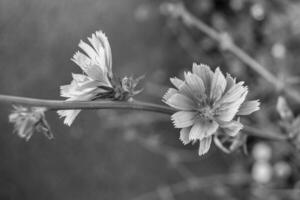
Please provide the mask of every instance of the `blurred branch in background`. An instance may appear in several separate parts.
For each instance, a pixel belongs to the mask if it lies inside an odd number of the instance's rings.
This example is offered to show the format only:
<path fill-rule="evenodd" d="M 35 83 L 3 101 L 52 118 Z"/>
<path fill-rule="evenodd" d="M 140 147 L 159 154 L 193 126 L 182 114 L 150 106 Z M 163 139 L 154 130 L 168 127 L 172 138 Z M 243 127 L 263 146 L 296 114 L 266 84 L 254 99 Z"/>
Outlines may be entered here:
<path fill-rule="evenodd" d="M 196 17 L 187 10 L 182 3 L 163 3 L 162 6 L 162 12 L 173 17 L 182 19 L 183 23 L 188 26 L 194 27 L 198 29 L 212 39 L 218 42 L 221 49 L 225 51 L 229 51 L 243 62 L 248 66 L 255 71 L 267 81 L 273 85 L 275 89 L 279 91 L 283 91 L 287 96 L 300 103 L 300 93 L 275 76 L 264 67 L 251 57 L 248 54 L 235 44 L 233 40 L 229 34 L 224 32 L 220 33 L 215 30 L 207 25 L 202 21 Z"/>

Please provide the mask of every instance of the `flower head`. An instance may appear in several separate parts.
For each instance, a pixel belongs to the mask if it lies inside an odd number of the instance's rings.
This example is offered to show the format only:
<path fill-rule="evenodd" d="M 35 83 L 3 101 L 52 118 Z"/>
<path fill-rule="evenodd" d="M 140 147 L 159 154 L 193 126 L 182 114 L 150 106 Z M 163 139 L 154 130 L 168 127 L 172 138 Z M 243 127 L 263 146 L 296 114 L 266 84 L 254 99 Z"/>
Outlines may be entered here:
<path fill-rule="evenodd" d="M 51 134 L 50 128 L 45 118 L 44 112 L 47 110 L 44 108 L 38 107 L 28 108 L 21 106 L 14 106 L 14 110 L 12 112 L 9 116 L 9 121 L 10 123 L 14 123 L 14 130 L 18 135 L 19 137 L 23 138 L 27 141 L 30 139 L 34 132 L 40 132 L 44 134 L 48 139 L 52 139 L 53 137 L 52 132 Z"/>
<path fill-rule="evenodd" d="M 106 36 L 102 31 L 98 31 L 91 35 L 88 39 L 90 44 L 80 41 L 79 46 L 83 52 L 77 51 L 71 60 L 75 62 L 82 70 L 84 74 L 72 74 L 73 79 L 70 84 L 61 86 L 60 89 L 60 93 L 62 97 L 66 97 L 68 99 L 65 101 L 90 101 L 98 99 L 123 100 L 128 100 L 130 95 L 128 92 L 123 89 L 122 85 L 122 81 L 116 81 L 113 76 L 112 67 L 112 57 L 110 45 Z M 80 112 L 80 110 L 61 110 L 57 112 L 61 117 L 65 117 L 64 123 L 70 126 L 74 120 Z"/>
<path fill-rule="evenodd" d="M 210 147 L 213 135 L 217 138 L 217 134 L 224 134 L 233 137 L 235 137 L 243 127 L 237 116 L 244 115 L 248 115 L 259 109 L 259 103 L 257 100 L 251 101 L 245 101 L 248 91 L 243 82 L 238 82 L 227 73 L 226 78 L 218 67 L 214 73 L 209 66 L 201 64 L 197 66 L 194 62 L 192 72 L 184 73 L 184 81 L 174 77 L 170 79 L 175 88 L 170 88 L 164 96 L 163 101 L 170 106 L 176 109 L 177 111 L 171 118 L 174 124 L 175 128 L 180 128 L 180 140 L 185 144 L 198 141 L 200 142 L 199 155 L 207 153 Z"/>

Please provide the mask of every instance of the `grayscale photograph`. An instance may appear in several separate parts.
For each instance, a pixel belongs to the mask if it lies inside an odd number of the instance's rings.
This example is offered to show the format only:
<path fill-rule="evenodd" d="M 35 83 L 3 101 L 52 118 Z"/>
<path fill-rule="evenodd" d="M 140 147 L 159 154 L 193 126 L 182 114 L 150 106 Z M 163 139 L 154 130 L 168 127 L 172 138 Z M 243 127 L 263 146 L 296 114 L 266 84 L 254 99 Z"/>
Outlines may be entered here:
<path fill-rule="evenodd" d="M 300 200 L 300 1 L 295 0 L 66 0 L 0 0 L 0 200 Z"/>

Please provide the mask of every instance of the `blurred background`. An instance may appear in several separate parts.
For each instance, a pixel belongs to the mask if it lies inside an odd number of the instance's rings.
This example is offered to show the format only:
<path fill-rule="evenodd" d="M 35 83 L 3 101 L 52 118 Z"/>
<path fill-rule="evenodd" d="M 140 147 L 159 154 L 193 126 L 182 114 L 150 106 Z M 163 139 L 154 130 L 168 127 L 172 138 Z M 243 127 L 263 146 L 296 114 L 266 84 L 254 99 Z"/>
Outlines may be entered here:
<path fill-rule="evenodd" d="M 261 182 L 269 187 L 291 188 L 299 187 L 299 165 L 291 166 L 284 146 L 272 143 L 259 144 L 258 151 L 266 152 L 271 157 L 272 148 L 283 149 L 280 153 L 272 154 L 272 163 L 263 175 L 271 173 L 276 163 L 283 162 L 283 179 L 270 175 L 265 179 L 241 184 L 238 191 L 232 192 L 237 186 L 218 183 L 202 187 L 199 183 L 181 191 L 168 186 L 184 181 L 190 177 L 212 177 L 218 180 L 218 175 L 241 171 L 251 174 L 254 161 L 252 156 L 245 156 L 241 150 L 229 155 L 213 147 L 206 156 L 198 157 L 197 152 L 198 145 L 183 146 L 178 139 L 179 131 L 173 128 L 168 116 L 134 111 L 123 111 L 103 110 L 82 112 L 71 127 L 66 127 L 53 111 L 46 114 L 56 139 L 50 141 L 41 134 L 36 134 L 27 142 L 13 134 L 13 125 L 8 123 L 8 117 L 11 107 L 5 104 L 0 104 L 0 199 L 62 199 L 66 200 L 93 199 L 236 199 L 245 198 L 245 193 L 249 199 L 297 199 L 297 196 L 288 197 L 284 189 L 275 194 L 273 190 L 255 190 L 262 187 L 256 182 Z M 170 17 L 164 13 L 164 3 L 171 1 L 147 0 L 0 0 L 0 93 L 22 96 L 50 99 L 59 99 L 59 86 L 71 82 L 71 72 L 80 72 L 79 68 L 70 60 L 80 40 L 84 40 L 97 30 L 103 30 L 109 38 L 113 55 L 113 70 L 118 76 L 131 75 L 146 75 L 143 85 L 145 89 L 138 99 L 161 103 L 161 97 L 170 85 L 168 78 L 175 76 L 182 77 L 184 71 L 190 70 L 193 62 L 208 64 L 214 68 L 220 66 L 223 72 L 229 72 L 240 80 L 244 80 L 250 89 L 250 99 L 262 99 L 262 110 L 248 119 L 247 123 L 265 130 L 280 130 L 276 125 L 279 117 L 275 109 L 278 93 L 273 87 L 231 54 L 222 52 L 216 43 L 197 30 L 186 26 L 181 21 Z M 184 3 L 190 12 L 217 30 L 230 33 L 238 45 L 282 80 L 298 87 L 300 36 L 300 2 L 291 0 L 189 0 Z M 258 139 L 250 138 L 248 144 L 251 152 Z M 289 102 L 296 115 L 299 109 L 293 102 Z M 273 180 L 272 187 L 267 184 Z"/>

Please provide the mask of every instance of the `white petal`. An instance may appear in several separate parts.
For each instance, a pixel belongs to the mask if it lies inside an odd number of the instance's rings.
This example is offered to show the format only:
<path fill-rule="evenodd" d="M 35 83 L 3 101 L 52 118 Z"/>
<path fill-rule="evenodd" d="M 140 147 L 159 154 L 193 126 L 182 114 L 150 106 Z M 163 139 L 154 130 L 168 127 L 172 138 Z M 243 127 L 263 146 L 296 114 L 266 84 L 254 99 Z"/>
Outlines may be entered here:
<path fill-rule="evenodd" d="M 200 98 L 200 99 L 206 96 L 205 93 L 205 87 L 203 81 L 197 75 L 189 73 L 187 73 L 185 79 L 188 85 L 191 89 L 193 93 L 193 96 L 197 97 L 195 98 Z"/>
<path fill-rule="evenodd" d="M 233 137 L 236 136 L 243 127 L 243 125 L 238 121 L 232 121 L 221 125 L 223 131 L 228 135 Z"/>
<path fill-rule="evenodd" d="M 258 110 L 259 110 L 260 102 L 257 100 L 254 100 L 250 101 L 246 101 L 242 103 L 237 114 L 238 115 L 248 115 Z"/>
<path fill-rule="evenodd" d="M 218 124 L 215 121 L 211 120 L 204 120 L 200 122 L 196 122 L 191 129 L 189 137 L 190 140 L 201 140 L 206 137 L 208 137 L 215 133 L 218 128 Z"/>
<path fill-rule="evenodd" d="M 92 34 L 92 37 L 88 38 L 90 45 L 80 40 L 79 46 L 85 54 L 79 52 L 75 53 L 72 60 L 81 67 L 84 72 L 90 77 L 101 82 L 103 82 L 111 87 L 110 79 L 112 78 L 112 62 L 111 49 L 107 38 L 103 32 L 98 31 L 94 34 Z"/>
<path fill-rule="evenodd" d="M 81 40 L 78 45 L 87 55 L 87 57 L 88 55 L 90 59 L 93 60 L 98 56 L 96 50 L 95 52 L 95 48 L 94 50 L 90 45 L 86 43 Z"/>
<path fill-rule="evenodd" d="M 71 126 L 71 125 L 77 116 L 80 112 L 82 110 L 77 109 L 75 110 L 58 110 L 57 112 L 60 117 L 61 118 L 65 117 L 64 122 L 66 125 Z M 87 101 L 93 98 L 95 94 L 93 93 L 89 93 L 78 96 L 75 96 L 67 99 L 66 101 Z"/>
<path fill-rule="evenodd" d="M 68 85 L 66 85 L 60 86 L 60 95 L 63 97 L 70 97 L 68 98 L 79 96 L 86 95 L 84 94 L 90 93 L 96 90 L 98 91 L 97 86 L 99 86 L 99 83 L 95 81 L 92 81 L 88 79 L 85 81 L 83 81 L 79 82 L 75 80 L 74 80 Z"/>
<path fill-rule="evenodd" d="M 230 88 L 231 90 L 232 86 L 234 86 L 236 82 L 237 81 L 233 78 L 232 77 L 231 75 L 227 73 L 226 78 L 226 83 L 227 81 L 226 87 L 224 93 L 226 93 Z"/>
<path fill-rule="evenodd" d="M 182 128 L 180 131 L 180 138 L 179 138 L 183 143 L 185 145 L 191 142 L 189 139 L 190 129 L 192 128 Z"/>
<path fill-rule="evenodd" d="M 175 78 L 170 78 L 171 83 L 178 89 L 184 84 L 184 80 L 183 82 L 182 80 L 177 78 L 178 77 L 173 77 Z"/>
<path fill-rule="evenodd" d="M 105 55 L 106 65 L 108 69 L 109 75 L 110 73 L 110 77 L 112 77 L 112 57 L 111 48 L 108 40 L 105 34 L 101 31 L 97 31 L 96 34 L 97 37 L 100 42 L 101 42 L 104 49 Z"/>
<path fill-rule="evenodd" d="M 238 83 L 231 87 L 232 88 L 228 90 L 219 101 L 218 103 L 227 103 L 234 102 L 240 98 L 245 92 L 248 92 L 248 88 L 245 86 L 243 86 L 243 82 L 240 82 Z"/>
<path fill-rule="evenodd" d="M 210 148 L 212 139 L 212 136 L 208 137 L 207 137 L 202 140 L 200 140 L 199 149 L 198 154 L 199 152 L 199 156 L 206 154 Z"/>
<path fill-rule="evenodd" d="M 184 83 L 179 87 L 178 92 L 192 99 L 195 99 L 194 94 L 192 93 L 194 93 L 187 83 Z"/>
<path fill-rule="evenodd" d="M 204 129 L 206 128 L 203 128 L 201 123 L 195 123 L 191 129 L 189 137 L 190 140 L 203 140 L 201 139 L 205 138 L 206 131 L 205 133 Z"/>
<path fill-rule="evenodd" d="M 83 82 L 87 80 L 90 80 L 86 75 L 82 74 L 78 74 L 72 73 L 72 77 L 75 81 L 79 82 Z"/>
<path fill-rule="evenodd" d="M 170 97 L 178 92 L 177 90 L 173 88 L 169 88 L 167 92 L 164 94 L 163 99 L 165 101 L 167 101 Z"/>
<path fill-rule="evenodd" d="M 183 128 L 188 127 L 193 125 L 195 118 L 195 116 L 198 114 L 195 112 L 183 111 L 179 111 L 172 115 L 171 118 L 173 121 L 175 128 Z"/>
<path fill-rule="evenodd" d="M 192 68 L 193 73 L 194 73 L 201 78 L 203 82 L 206 89 L 207 94 L 209 94 L 212 80 L 213 78 L 213 73 L 210 68 L 209 66 L 202 64 L 198 65 L 195 63 L 193 63 L 193 70 Z"/>
<path fill-rule="evenodd" d="M 93 64 L 94 64 L 99 68 L 108 76 L 108 71 L 109 69 L 107 60 L 106 55 L 105 48 L 104 50 L 103 42 L 101 42 L 101 38 L 99 38 L 94 34 L 92 34 L 92 37 L 88 39 L 92 45 L 97 55 L 93 58 L 91 59 L 92 63 Z"/>
<path fill-rule="evenodd" d="M 193 110 L 195 107 L 194 102 L 189 98 L 181 94 L 175 94 L 171 96 L 166 102 L 169 106 L 176 108 L 174 109 L 183 110 Z"/>
<path fill-rule="evenodd" d="M 64 125 L 65 124 L 69 126 L 71 126 L 71 125 L 80 112 L 82 110 L 61 110 L 57 111 L 58 114 L 60 118 L 61 118 L 65 117 L 64 121 Z"/>
<path fill-rule="evenodd" d="M 232 120 L 237 113 L 241 105 L 245 100 L 246 96 L 248 92 L 247 90 L 242 94 L 241 94 L 239 98 L 235 101 L 230 103 L 225 103 L 220 106 L 216 111 L 215 117 L 219 120 L 223 121 L 227 121 L 227 122 Z"/>
<path fill-rule="evenodd" d="M 75 62 L 88 76 L 94 80 L 100 81 L 101 82 L 106 85 L 111 86 L 111 84 L 108 78 L 107 70 L 106 67 L 103 67 L 104 64 L 96 63 L 96 61 L 92 60 L 85 55 L 80 52 L 76 52 L 71 60 Z"/>
<path fill-rule="evenodd" d="M 222 95 L 225 90 L 226 86 L 227 83 L 225 78 L 218 66 L 218 68 L 215 71 L 212 81 L 211 86 L 210 95 L 210 99 L 214 101 L 220 99 Z"/>

